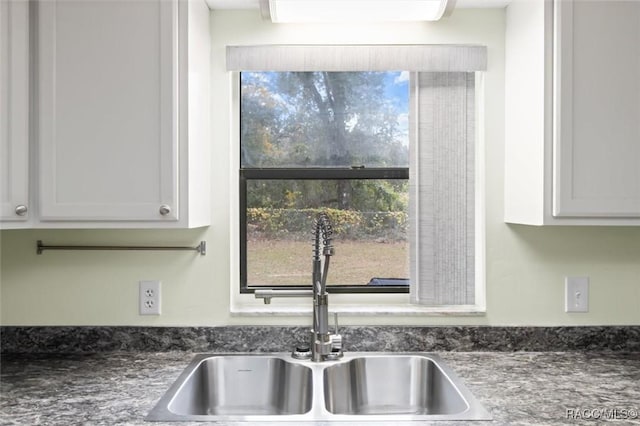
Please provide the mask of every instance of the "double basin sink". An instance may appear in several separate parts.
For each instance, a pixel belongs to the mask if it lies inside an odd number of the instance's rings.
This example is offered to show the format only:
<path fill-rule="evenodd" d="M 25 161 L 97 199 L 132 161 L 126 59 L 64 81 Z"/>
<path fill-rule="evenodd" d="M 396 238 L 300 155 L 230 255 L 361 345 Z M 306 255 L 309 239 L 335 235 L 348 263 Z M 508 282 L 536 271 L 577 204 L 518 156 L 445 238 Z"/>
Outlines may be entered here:
<path fill-rule="evenodd" d="M 358 421 L 467 420 L 488 420 L 492 418 L 456 375 L 442 361 L 437 355 L 412 353 L 346 353 L 340 360 L 317 363 L 294 359 L 288 354 L 227 354 L 197 355 L 147 416 L 148 421 Z"/>

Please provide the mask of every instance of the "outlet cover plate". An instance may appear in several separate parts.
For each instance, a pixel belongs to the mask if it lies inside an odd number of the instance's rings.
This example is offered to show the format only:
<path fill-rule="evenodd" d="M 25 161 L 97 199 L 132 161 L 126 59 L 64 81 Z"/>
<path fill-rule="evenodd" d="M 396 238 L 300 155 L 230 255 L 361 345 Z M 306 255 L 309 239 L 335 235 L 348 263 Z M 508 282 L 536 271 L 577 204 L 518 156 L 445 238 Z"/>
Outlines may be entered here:
<path fill-rule="evenodd" d="M 161 315 L 161 282 L 156 280 L 144 280 L 139 282 L 139 315 Z"/>
<path fill-rule="evenodd" d="M 565 277 L 565 312 L 588 312 L 589 308 L 589 277 Z"/>

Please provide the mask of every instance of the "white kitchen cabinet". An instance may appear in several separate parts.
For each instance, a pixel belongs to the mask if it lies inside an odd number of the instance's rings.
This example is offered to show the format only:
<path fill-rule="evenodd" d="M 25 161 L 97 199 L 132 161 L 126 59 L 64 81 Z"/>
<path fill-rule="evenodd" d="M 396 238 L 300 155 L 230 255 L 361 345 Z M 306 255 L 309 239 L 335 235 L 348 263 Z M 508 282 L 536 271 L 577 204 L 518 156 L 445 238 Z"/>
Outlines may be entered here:
<path fill-rule="evenodd" d="M 15 1 L 0 1 L 0 219 L 3 228 L 24 227 L 29 218 L 31 205 L 29 201 L 29 24 L 29 4 L 27 0 L 17 0 Z"/>
<path fill-rule="evenodd" d="M 537 2 L 512 2 L 507 8 L 505 90 L 506 94 L 505 163 L 505 222 L 538 225 L 640 225 L 640 78 L 640 6 L 639 2 L 601 1 L 545 0 Z"/>
<path fill-rule="evenodd" d="M 209 116 L 208 68 L 209 52 L 208 8 L 203 1 L 153 0 L 144 1 L 80 0 L 42 0 L 36 3 L 35 30 L 37 37 L 35 81 L 35 93 L 38 200 L 38 227 L 195 227 L 209 224 Z"/>

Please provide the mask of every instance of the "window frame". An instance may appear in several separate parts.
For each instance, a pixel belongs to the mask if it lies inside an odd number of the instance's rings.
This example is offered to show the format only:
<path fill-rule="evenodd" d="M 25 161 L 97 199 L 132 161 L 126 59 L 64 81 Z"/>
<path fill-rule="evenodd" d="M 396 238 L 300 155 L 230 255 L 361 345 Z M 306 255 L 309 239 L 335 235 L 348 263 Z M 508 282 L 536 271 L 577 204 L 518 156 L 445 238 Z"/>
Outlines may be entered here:
<path fill-rule="evenodd" d="M 485 316 L 487 311 L 486 264 L 486 228 L 485 137 L 485 110 L 486 106 L 485 91 L 486 81 L 484 70 L 475 71 L 476 85 L 475 108 L 476 124 L 475 187 L 476 195 L 475 199 L 476 237 L 475 242 L 476 264 L 476 299 L 474 305 L 447 305 L 429 306 L 412 304 L 409 300 L 409 293 L 351 294 L 334 294 L 332 300 L 332 312 L 359 317 L 375 316 L 412 318 L 425 316 L 432 317 L 447 317 L 452 315 L 466 317 Z M 240 113 L 240 70 L 229 70 L 229 107 L 228 112 L 231 131 L 228 135 L 231 146 L 236 148 L 229 150 L 232 167 L 228 169 L 230 198 L 228 219 L 230 226 L 230 261 L 229 280 L 230 312 L 232 317 L 262 317 L 266 315 L 275 315 L 285 317 L 306 317 L 312 312 L 307 300 L 296 298 L 274 299 L 271 304 L 266 305 L 251 294 L 243 294 L 238 291 L 240 278 L 239 240 L 239 198 L 238 171 L 240 167 L 240 130 L 241 126 Z M 410 126 L 410 131 L 414 131 L 415 124 Z"/>

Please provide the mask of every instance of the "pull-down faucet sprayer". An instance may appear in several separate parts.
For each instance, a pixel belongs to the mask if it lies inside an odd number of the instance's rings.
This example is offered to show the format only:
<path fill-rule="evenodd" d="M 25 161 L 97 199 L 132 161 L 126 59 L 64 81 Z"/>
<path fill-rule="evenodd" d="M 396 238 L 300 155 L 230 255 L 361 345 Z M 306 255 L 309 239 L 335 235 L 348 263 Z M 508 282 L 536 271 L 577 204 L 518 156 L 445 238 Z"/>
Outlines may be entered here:
<path fill-rule="evenodd" d="M 326 281 L 328 273 L 330 258 L 334 253 L 331 236 L 333 235 L 332 225 L 327 214 L 321 213 L 314 221 L 314 233 L 312 273 L 312 282 L 314 294 L 314 301 L 316 301 L 319 295 L 326 294 Z M 324 255 L 324 269 L 322 266 L 321 255 Z M 322 246 L 322 254 L 321 251 L 321 244 Z"/>

